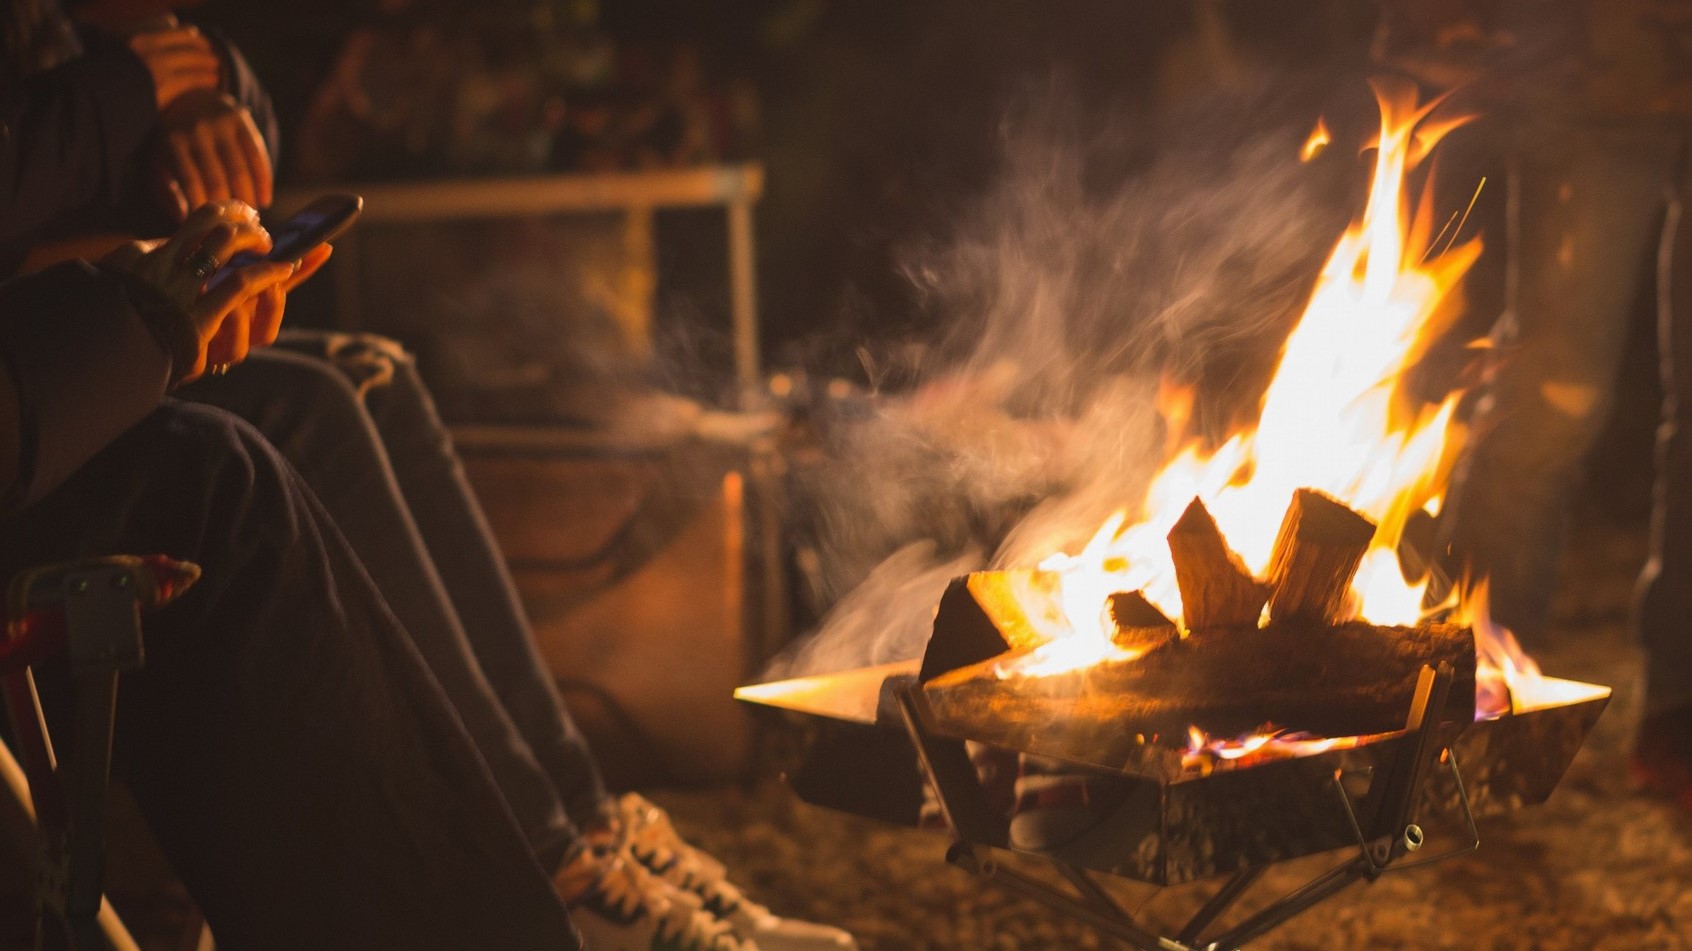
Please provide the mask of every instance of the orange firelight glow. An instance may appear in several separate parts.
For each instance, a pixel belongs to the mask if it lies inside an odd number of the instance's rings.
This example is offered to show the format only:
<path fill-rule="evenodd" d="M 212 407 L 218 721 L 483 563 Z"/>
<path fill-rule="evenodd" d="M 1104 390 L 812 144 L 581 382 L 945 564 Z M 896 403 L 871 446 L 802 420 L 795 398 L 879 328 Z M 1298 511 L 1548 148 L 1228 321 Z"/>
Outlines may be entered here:
<path fill-rule="evenodd" d="M 1481 251 L 1480 239 L 1444 240 L 1434 234 L 1426 184 L 1413 211 L 1408 178 L 1443 135 L 1468 120 L 1431 117 L 1438 101 L 1421 104 L 1413 87 L 1378 84 L 1382 128 L 1375 146 L 1371 189 L 1363 215 L 1342 235 L 1319 275 L 1302 316 L 1287 340 L 1257 421 L 1213 448 L 1178 438 L 1140 505 L 1113 514 L 1079 552 L 1054 554 L 1040 564 L 1045 580 L 1018 593 L 1022 615 L 1044 619 L 1035 626 L 1042 644 L 1001 667 L 1001 676 L 1044 676 L 1135 656 L 1113 644 L 1106 599 L 1114 592 L 1138 591 L 1172 619 L 1181 620 L 1182 607 L 1166 536 L 1194 496 L 1204 501 L 1231 547 L 1260 578 L 1268 565 L 1278 528 L 1295 490 L 1313 487 L 1372 519 L 1378 528 L 1352 588 L 1357 617 L 1381 625 L 1415 624 L 1430 612 L 1424 604 L 1428 578 L 1406 579 L 1396 551 L 1407 524 L 1418 511 L 1437 514 L 1464 430 L 1454 417 L 1459 392 L 1431 404 L 1410 395 L 1400 383 L 1461 311 L 1460 282 Z M 1456 614 L 1477 628 L 1483 699 L 1489 689 L 1497 693 L 1488 710 L 1508 709 L 1510 691 L 1538 674 L 1510 637 L 1484 620 L 1484 587 L 1460 593 Z M 1171 430 L 1182 430 L 1191 395 L 1168 385 L 1160 398 Z M 1256 754 L 1271 734 L 1243 739 L 1228 750 Z M 1194 745 L 1228 758 L 1209 738 L 1195 738 Z"/>

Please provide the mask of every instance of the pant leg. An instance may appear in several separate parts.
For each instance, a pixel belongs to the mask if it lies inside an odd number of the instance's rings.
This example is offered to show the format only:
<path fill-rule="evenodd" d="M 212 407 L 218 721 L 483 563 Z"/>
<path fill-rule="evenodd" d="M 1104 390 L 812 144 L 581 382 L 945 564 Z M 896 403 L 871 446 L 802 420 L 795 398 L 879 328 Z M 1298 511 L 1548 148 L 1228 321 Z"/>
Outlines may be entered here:
<path fill-rule="evenodd" d="M 1692 703 L 1692 417 L 1692 302 L 1692 226 L 1684 203 L 1692 191 L 1692 174 L 1685 174 L 1671 211 L 1664 246 L 1660 249 L 1657 312 L 1658 352 L 1663 404 L 1657 435 L 1654 501 L 1649 559 L 1640 579 L 1636 624 L 1644 652 L 1647 714 Z"/>
<path fill-rule="evenodd" d="M 1506 345 L 1488 409 L 1478 418 L 1466 476 L 1456 495 L 1452 544 L 1455 569 L 1490 579 L 1493 615 L 1531 646 L 1544 638 L 1569 503 L 1586 456 L 1607 418 L 1628 329 L 1627 318 L 1656 237 L 1678 151 L 1678 139 L 1659 127 L 1570 131 L 1558 148 L 1528 149 L 1519 161 L 1517 234 L 1513 240 L 1516 292 L 1510 306 L 1517 333 Z"/>
<path fill-rule="evenodd" d="M 113 761 L 172 863 L 204 910 L 222 945 L 232 949 L 575 948 L 580 945 L 548 879 L 450 704 L 325 513 L 275 451 L 247 425 L 217 410 L 172 402 L 115 442 L 47 498 L 0 525 L 0 575 L 29 566 L 95 554 L 163 552 L 201 564 L 203 579 L 181 599 L 145 621 L 146 667 L 123 677 Z"/>
<path fill-rule="evenodd" d="M 506 565 L 446 429 L 412 359 L 392 342 L 375 338 L 294 331 L 282 342 L 285 347 L 330 358 L 359 388 L 425 546 L 464 625 L 484 674 L 562 796 L 567 813 L 581 823 L 608 806 L 609 799 L 594 756 L 565 706 L 532 637 L 532 629 Z"/>
<path fill-rule="evenodd" d="M 379 437 L 348 381 L 322 360 L 283 350 L 258 351 L 227 376 L 204 379 L 180 391 L 185 398 L 226 409 L 255 426 L 293 465 L 343 533 L 456 708 L 546 867 L 558 869 L 581 848 L 581 837 L 568 818 L 557 789 L 502 703 L 501 692 L 488 680 L 401 493 Z"/>

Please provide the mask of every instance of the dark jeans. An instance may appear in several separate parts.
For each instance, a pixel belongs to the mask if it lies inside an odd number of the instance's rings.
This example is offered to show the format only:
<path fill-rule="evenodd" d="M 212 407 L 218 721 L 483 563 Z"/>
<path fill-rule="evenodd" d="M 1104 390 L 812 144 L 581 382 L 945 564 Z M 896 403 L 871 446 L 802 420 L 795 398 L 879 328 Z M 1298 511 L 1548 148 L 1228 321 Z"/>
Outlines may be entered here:
<path fill-rule="evenodd" d="M 201 564 L 205 574 L 185 596 L 145 621 L 146 666 L 122 681 L 114 762 L 166 853 L 226 947 L 233 949 L 578 948 L 579 942 L 544 870 L 450 703 L 321 506 L 271 446 L 246 424 L 219 410 L 171 401 L 112 444 L 49 496 L 0 525 L 0 578 L 30 566 L 91 555 L 162 552 Z M 63 696 L 43 677 L 50 718 Z"/>
<path fill-rule="evenodd" d="M 595 761 L 565 708 L 532 640 L 527 618 L 449 437 L 410 358 L 385 339 L 290 331 L 273 349 L 258 351 L 224 377 L 205 379 L 183 389 L 182 397 L 222 407 L 251 422 L 293 464 L 341 529 L 451 698 L 547 869 L 555 869 L 581 846 L 572 821 L 591 821 L 609 801 Z"/>
<path fill-rule="evenodd" d="M 1657 323 L 1664 402 L 1659 434 L 1651 559 L 1641 579 L 1637 624 L 1647 656 L 1648 691 L 1653 705 L 1692 701 L 1692 463 L 1681 411 L 1692 370 L 1692 312 L 1670 293 L 1676 255 L 1687 260 L 1686 241 L 1675 251 L 1685 184 L 1686 127 L 1678 123 L 1643 121 L 1560 129 L 1546 142 L 1531 137 L 1514 162 L 1516 219 L 1509 239 L 1514 291 L 1503 320 L 1512 324 L 1488 406 L 1479 417 L 1467 476 L 1455 495 L 1453 545 L 1457 559 L 1491 580 L 1494 617 L 1517 633 L 1529 648 L 1543 641 L 1566 523 L 1566 511 L 1587 455 L 1610 413 L 1631 310 L 1644 264 L 1657 255 Z"/>

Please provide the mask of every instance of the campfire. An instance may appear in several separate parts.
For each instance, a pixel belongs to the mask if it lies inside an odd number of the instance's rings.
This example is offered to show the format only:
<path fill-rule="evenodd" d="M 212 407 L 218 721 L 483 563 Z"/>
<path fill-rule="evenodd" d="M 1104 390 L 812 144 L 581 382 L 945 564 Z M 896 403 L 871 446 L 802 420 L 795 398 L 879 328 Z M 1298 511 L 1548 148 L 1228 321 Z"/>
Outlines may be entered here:
<path fill-rule="evenodd" d="M 1443 719 L 1469 721 L 1475 714 L 1476 653 L 1471 628 L 1447 622 L 1385 627 L 1354 619 L 1351 584 L 1377 527 L 1345 506 L 1313 490 L 1299 490 L 1287 511 L 1265 581 L 1259 581 L 1230 549 L 1202 502 L 1194 499 L 1168 535 L 1184 611 L 1183 631 L 1140 592 L 1118 592 L 1106 599 L 1113 655 L 1083 667 L 1054 671 L 1042 663 L 1041 646 L 1017 651 L 979 635 L 972 639 L 994 654 L 987 660 L 927 678 L 928 699 L 941 730 L 984 742 L 1108 768 L 1131 764 L 1163 773 L 1174 767 L 1167 751 L 1182 751 L 1182 768 L 1214 768 L 1345 743 L 1353 745 L 1402 728 L 1421 667 L 1447 665 L 1454 677 Z M 1001 596 L 1008 590 L 1054 590 L 1062 576 L 1035 572 L 1018 577 L 985 572 L 969 578 L 941 603 L 936 636 L 943 643 L 960 637 L 953 628 L 999 631 L 1026 629 L 1017 611 L 1029 601 Z"/>
<path fill-rule="evenodd" d="M 1190 392 L 1171 384 L 1162 403 L 1170 450 L 1144 498 L 1117 511 L 1077 551 L 1055 553 L 1031 567 L 978 572 L 955 580 L 938 603 L 932 637 L 920 661 L 742 688 L 740 698 L 833 722 L 821 756 L 792 777 L 807 798 L 887 818 L 901 812 L 864 787 L 913 788 L 890 779 L 915 753 L 965 851 L 956 863 L 982 870 L 969 848 L 980 845 L 1031 850 L 1070 865 L 1163 883 L 1260 868 L 1268 862 L 1352 844 L 1363 849 L 1353 873 L 1370 878 L 1422 843 L 1413 817 L 1426 810 L 1467 817 L 1548 797 L 1609 696 L 1606 688 L 1547 678 L 1487 614 L 1484 584 L 1442 578 L 1415 525 L 1437 518 L 1463 437 L 1458 390 L 1427 400 L 1407 380 L 1461 311 L 1460 282 L 1481 251 L 1459 212 L 1438 224 L 1426 191 L 1410 200 L 1412 173 L 1464 118 L 1442 118 L 1410 88 L 1378 86 L 1381 120 L 1367 205 L 1323 267 L 1252 425 L 1210 442 L 1185 431 Z M 1084 778 L 1091 826 L 1070 841 L 1036 846 L 1015 837 L 965 752 L 963 742 Z M 1229 933 L 1229 941 L 1254 936 L 1259 922 Z M 1305 158 L 1330 137 L 1320 124 Z M 888 741 L 888 727 L 902 728 L 904 744 Z"/>

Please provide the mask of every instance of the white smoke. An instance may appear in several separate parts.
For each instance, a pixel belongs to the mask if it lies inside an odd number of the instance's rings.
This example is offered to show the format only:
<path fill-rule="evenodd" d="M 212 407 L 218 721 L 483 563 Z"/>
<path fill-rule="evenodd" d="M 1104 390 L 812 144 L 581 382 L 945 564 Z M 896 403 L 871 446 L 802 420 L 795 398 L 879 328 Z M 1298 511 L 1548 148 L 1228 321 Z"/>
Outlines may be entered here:
<path fill-rule="evenodd" d="M 950 239 L 910 251 L 906 272 L 947 331 L 920 349 L 922 361 L 906 371 L 912 387 L 876 398 L 869 412 L 825 436 L 828 463 L 805 487 L 817 508 L 817 574 L 825 597 L 838 598 L 815 634 L 772 667 L 768 676 L 797 676 L 920 656 L 938 600 L 950 578 L 975 568 L 1030 565 L 1057 550 L 1075 550 L 1115 510 L 1139 502 L 1149 477 L 1163 462 L 1167 435 L 1152 399 L 1166 374 L 1202 386 L 1195 425 L 1214 434 L 1256 400 L 1324 255 L 1347 222 L 1348 193 L 1327 168 L 1299 164 L 1297 154 L 1307 115 L 1276 135 L 1229 135 L 1192 116 L 1167 128 L 1117 128 L 1083 139 L 1073 115 L 1045 105 L 1006 123 L 1000 183 L 960 220 Z"/>

